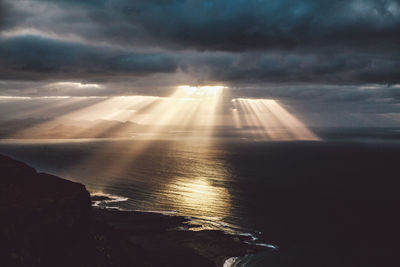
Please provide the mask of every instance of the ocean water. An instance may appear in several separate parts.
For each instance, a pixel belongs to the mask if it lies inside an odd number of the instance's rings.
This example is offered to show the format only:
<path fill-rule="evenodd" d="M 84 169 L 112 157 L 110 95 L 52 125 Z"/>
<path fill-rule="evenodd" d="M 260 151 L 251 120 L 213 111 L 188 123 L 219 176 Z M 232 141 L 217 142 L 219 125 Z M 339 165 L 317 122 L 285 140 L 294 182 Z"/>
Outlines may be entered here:
<path fill-rule="evenodd" d="M 189 216 L 195 224 L 191 230 L 215 229 L 252 235 L 260 245 L 269 246 L 269 251 L 230 260 L 230 266 L 400 266 L 397 258 L 399 230 L 399 187 L 398 163 L 400 152 L 400 143 L 394 140 L 358 140 L 259 142 L 245 139 L 225 138 L 139 138 L 128 139 L 33 140 L 0 140 L 0 152 L 27 163 L 40 171 L 46 172 L 85 184 L 92 193 L 113 196 L 113 201 L 99 204 L 130 210 L 142 210 Z"/>

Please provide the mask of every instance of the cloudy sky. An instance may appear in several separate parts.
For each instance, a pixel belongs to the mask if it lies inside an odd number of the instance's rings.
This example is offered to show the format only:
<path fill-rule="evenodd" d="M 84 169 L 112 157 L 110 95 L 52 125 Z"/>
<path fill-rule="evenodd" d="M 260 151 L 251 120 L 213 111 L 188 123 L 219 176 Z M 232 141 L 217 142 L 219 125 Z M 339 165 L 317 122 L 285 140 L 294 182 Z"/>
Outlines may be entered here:
<path fill-rule="evenodd" d="M 175 86 L 184 84 L 197 85 L 223 85 L 229 87 L 230 93 L 237 96 L 278 99 L 310 123 L 316 123 L 352 125 L 394 125 L 399 123 L 400 77 L 400 0 L 241 0 L 202 1 L 192 0 L 140 0 L 136 1 L 122 0 L 0 0 L 0 96 L 34 96 L 64 95 L 74 96 L 145 95 L 168 95 Z"/>

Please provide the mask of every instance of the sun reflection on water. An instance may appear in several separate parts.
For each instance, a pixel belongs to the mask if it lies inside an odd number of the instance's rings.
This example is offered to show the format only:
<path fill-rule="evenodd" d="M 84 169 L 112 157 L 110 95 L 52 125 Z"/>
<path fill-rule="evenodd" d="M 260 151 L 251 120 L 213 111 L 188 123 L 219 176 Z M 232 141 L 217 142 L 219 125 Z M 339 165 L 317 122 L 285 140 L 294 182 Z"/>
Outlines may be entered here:
<path fill-rule="evenodd" d="M 221 150 L 215 148 L 219 146 L 210 140 L 204 140 L 201 146 L 194 146 L 183 141 L 179 142 L 178 147 L 173 148 L 174 151 L 180 151 L 181 153 L 175 167 L 179 172 L 174 175 L 164 184 L 160 184 L 155 201 L 170 209 L 174 210 L 180 215 L 192 217 L 199 224 L 191 230 L 212 229 L 219 228 L 214 224 L 224 222 L 226 218 L 231 215 L 232 207 L 232 197 L 228 189 L 227 183 L 230 179 L 230 175 L 226 163 L 221 157 Z"/>
<path fill-rule="evenodd" d="M 167 185 L 165 191 L 168 201 L 170 201 L 173 207 L 181 213 L 195 217 L 203 218 L 211 220 L 220 220 L 229 215 L 230 209 L 230 196 L 228 190 L 224 187 L 214 185 L 205 178 L 198 178 L 194 179 L 186 178 L 178 178 Z"/>

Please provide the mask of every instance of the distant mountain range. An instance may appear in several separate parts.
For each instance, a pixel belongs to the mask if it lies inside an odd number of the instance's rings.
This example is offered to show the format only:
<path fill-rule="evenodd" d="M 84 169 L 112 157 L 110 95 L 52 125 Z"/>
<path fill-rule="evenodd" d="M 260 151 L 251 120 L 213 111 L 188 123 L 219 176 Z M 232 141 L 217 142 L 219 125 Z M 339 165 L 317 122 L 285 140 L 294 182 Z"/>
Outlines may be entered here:
<path fill-rule="evenodd" d="M 92 121 L 84 120 L 71 120 L 65 119 L 61 120 L 53 119 L 26 118 L 24 119 L 0 120 L 0 139 L 12 138 L 17 139 L 55 139 L 88 138 L 129 138 L 137 135 L 150 134 L 159 134 L 178 137 L 189 136 L 203 136 L 205 133 L 208 137 L 212 131 L 212 136 L 235 138 L 254 139 L 254 132 L 259 132 L 263 130 L 262 128 L 253 126 L 246 126 L 239 129 L 231 126 L 215 126 L 214 128 L 198 126 L 166 126 L 160 127 L 152 125 L 144 125 L 129 121 L 124 122 L 113 120 L 96 120 Z M 372 139 L 393 140 L 400 140 L 400 128 L 390 127 L 315 127 L 310 129 L 322 140 Z M 283 129 L 270 127 L 278 134 Z"/>
<path fill-rule="evenodd" d="M 117 137 L 130 137 L 136 133 L 145 131 L 149 127 L 132 122 L 111 121 L 105 120 L 85 121 L 63 120 L 53 120 L 30 118 L 25 119 L 0 121 L 0 138 L 56 138 L 94 138 Z"/>

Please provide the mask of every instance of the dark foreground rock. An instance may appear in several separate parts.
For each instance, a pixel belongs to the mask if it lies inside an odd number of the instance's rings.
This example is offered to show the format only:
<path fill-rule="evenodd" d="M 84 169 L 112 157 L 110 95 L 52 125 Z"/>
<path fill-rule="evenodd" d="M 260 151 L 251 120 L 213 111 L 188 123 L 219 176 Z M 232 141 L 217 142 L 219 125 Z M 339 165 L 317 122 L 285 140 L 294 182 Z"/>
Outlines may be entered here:
<path fill-rule="evenodd" d="M 221 266 L 227 258 L 255 252 L 261 248 L 245 244 L 241 238 L 216 231 L 202 231 L 198 232 L 171 230 L 185 223 L 185 218 L 138 212 L 127 212 L 112 210 L 92 209 L 90 196 L 83 185 L 65 180 L 55 176 L 38 172 L 25 164 L 0 155 L 0 266 L 217 266 Z"/>
<path fill-rule="evenodd" d="M 130 242 L 144 249 L 152 259 L 152 263 L 156 266 L 222 266 L 226 259 L 233 256 L 240 256 L 249 253 L 254 253 L 262 248 L 244 243 L 246 237 L 228 235 L 220 231 L 215 231 L 205 230 L 196 232 L 175 230 L 174 229 L 183 225 L 187 219 L 177 216 L 167 216 L 159 214 L 142 212 L 130 212 L 114 210 L 94 209 L 94 213 L 97 221 L 104 222 L 125 234 Z"/>

